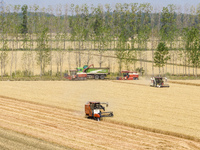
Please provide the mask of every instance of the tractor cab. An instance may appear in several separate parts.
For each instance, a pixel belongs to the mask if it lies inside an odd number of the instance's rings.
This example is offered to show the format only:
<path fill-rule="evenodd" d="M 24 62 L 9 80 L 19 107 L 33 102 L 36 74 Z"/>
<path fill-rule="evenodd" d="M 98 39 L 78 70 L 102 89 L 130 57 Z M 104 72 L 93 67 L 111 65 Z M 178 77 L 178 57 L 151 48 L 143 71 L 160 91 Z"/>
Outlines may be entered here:
<path fill-rule="evenodd" d="M 69 73 L 71 74 L 67 74 L 67 73 L 64 75 L 66 79 L 71 80 L 72 80 L 76 79 L 77 75 L 77 70 L 70 70 Z"/>
<path fill-rule="evenodd" d="M 124 77 L 129 76 L 129 73 L 127 72 L 122 72 L 123 76 Z"/>
<path fill-rule="evenodd" d="M 70 70 L 70 75 L 73 76 L 77 75 L 77 70 Z"/>
<path fill-rule="evenodd" d="M 159 85 L 163 85 L 164 84 L 163 79 L 162 77 L 156 77 L 155 80 L 158 86 Z"/>

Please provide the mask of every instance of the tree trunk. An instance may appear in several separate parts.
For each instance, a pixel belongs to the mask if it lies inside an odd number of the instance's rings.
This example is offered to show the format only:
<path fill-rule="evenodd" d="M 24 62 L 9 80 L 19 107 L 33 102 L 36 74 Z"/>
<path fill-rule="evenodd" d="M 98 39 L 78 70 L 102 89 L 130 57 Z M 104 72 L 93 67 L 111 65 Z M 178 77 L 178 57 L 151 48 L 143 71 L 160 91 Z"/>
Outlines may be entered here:
<path fill-rule="evenodd" d="M 68 51 L 68 75 L 70 72 L 71 67 L 70 60 L 71 60 L 70 57 L 70 51 Z"/>
<path fill-rule="evenodd" d="M 160 69 L 161 70 L 159 66 L 159 78 L 160 76 L 160 71 L 161 73 Z"/>
<path fill-rule="evenodd" d="M 10 71 L 10 76 L 12 80 L 12 72 L 13 60 L 13 55 L 14 43 L 14 39 L 12 42 L 12 47 L 11 58 Z"/>
<path fill-rule="evenodd" d="M 196 65 L 196 79 L 198 75 L 197 71 L 198 69 L 198 68 Z"/>
<path fill-rule="evenodd" d="M 42 65 L 43 61 L 42 63 L 42 56 L 40 54 L 40 77 L 42 77 L 42 69 L 43 71 Z M 41 51 L 41 50 L 40 49 L 40 51 Z"/>
<path fill-rule="evenodd" d="M 62 79 L 62 69 L 63 59 L 63 55 L 61 50 L 60 55 L 60 76 Z"/>
<path fill-rule="evenodd" d="M 2 55 L 2 51 L 1 54 L 1 77 L 3 81 L 3 64 Z"/>
<path fill-rule="evenodd" d="M 81 44 L 80 46 L 81 42 L 79 39 L 79 65 L 77 66 L 81 67 Z"/>

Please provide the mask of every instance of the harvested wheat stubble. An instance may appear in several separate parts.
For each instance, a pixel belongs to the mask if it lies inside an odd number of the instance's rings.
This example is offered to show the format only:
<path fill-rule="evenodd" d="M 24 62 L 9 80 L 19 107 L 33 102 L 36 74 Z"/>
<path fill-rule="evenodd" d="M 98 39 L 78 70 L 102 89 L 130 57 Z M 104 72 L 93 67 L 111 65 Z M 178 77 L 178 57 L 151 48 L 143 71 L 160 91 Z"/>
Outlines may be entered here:
<path fill-rule="evenodd" d="M 184 150 L 190 149 L 194 150 L 200 148 L 200 144 L 196 142 L 192 141 L 171 136 L 164 135 L 150 132 L 129 127 L 122 125 L 106 122 L 98 122 L 84 118 L 76 111 L 71 111 L 56 107 L 33 103 L 15 99 L 3 96 L 0 96 L 0 127 L 5 129 L 24 134 L 31 137 L 37 138 L 44 142 L 54 143 L 63 147 L 75 149 L 177 149 Z M 6 145 L 0 145 L 4 148 L 6 148 Z M 26 139 L 23 141 L 26 142 Z M 29 142 L 27 139 L 27 143 Z"/>
<path fill-rule="evenodd" d="M 13 132 L 15 131 L 8 130 L 1 128 L 0 129 L 0 149 L 2 150 L 6 149 L 5 150 L 9 149 L 7 150 L 30 150 L 46 149 L 59 150 L 63 150 L 67 148 L 63 147 L 62 147 L 39 139 L 27 136 L 21 133 Z"/>

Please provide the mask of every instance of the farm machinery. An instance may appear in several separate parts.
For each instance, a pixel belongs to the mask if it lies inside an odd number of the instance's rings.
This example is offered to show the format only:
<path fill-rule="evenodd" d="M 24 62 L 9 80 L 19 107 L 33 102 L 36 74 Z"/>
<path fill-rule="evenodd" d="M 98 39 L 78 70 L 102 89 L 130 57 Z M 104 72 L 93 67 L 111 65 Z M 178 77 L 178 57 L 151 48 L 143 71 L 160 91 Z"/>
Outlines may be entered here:
<path fill-rule="evenodd" d="M 70 70 L 70 75 L 66 74 L 65 77 L 66 79 L 73 80 L 84 80 L 88 78 L 101 79 L 103 80 L 110 72 L 109 73 L 109 68 L 102 68 L 94 67 L 94 65 L 93 64 L 89 65 L 91 66 L 85 65 L 83 67 L 79 67 L 75 69 L 77 70 Z"/>
<path fill-rule="evenodd" d="M 85 104 L 85 114 L 88 118 L 92 118 L 98 121 L 101 121 L 99 120 L 103 117 L 113 117 L 113 112 L 109 111 L 111 112 L 105 112 L 105 107 L 102 105 L 105 104 L 106 106 L 107 107 L 108 107 L 108 103 L 96 102 L 90 102 L 92 101 L 88 102 Z"/>
<path fill-rule="evenodd" d="M 124 77 L 118 77 L 115 79 L 120 80 L 138 80 L 139 78 L 139 74 L 137 72 L 129 71 L 121 71 L 121 72 L 123 76 Z"/>
<path fill-rule="evenodd" d="M 169 87 L 169 85 L 168 84 L 164 84 L 164 82 L 163 77 L 155 77 L 151 78 L 151 81 L 150 86 L 153 87 L 159 87 L 157 88 L 164 87 Z"/>
<path fill-rule="evenodd" d="M 87 74 L 83 72 L 82 73 L 78 72 L 76 71 L 78 70 L 70 70 L 70 75 L 66 74 L 65 73 L 65 78 L 69 80 L 86 80 L 87 78 Z"/>

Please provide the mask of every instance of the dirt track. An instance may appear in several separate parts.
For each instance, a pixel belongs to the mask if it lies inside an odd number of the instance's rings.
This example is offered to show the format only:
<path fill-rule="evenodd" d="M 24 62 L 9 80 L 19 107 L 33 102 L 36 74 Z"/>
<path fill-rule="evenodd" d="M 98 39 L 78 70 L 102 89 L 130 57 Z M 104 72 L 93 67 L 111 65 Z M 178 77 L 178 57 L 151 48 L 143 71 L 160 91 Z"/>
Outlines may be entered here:
<path fill-rule="evenodd" d="M 33 103 L 1 96 L 0 97 L 0 128 L 6 129 L 20 133 L 32 137 L 54 144 L 59 145 L 63 148 L 84 149 L 177 149 L 183 150 L 186 149 L 200 149 L 200 143 L 179 138 L 171 136 L 154 133 L 133 128 L 104 121 L 99 122 L 87 119 L 80 115 L 80 112 L 63 109 L 50 106 Z"/>

